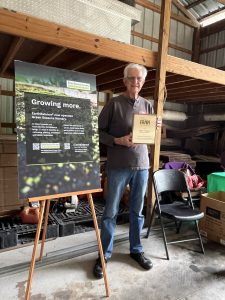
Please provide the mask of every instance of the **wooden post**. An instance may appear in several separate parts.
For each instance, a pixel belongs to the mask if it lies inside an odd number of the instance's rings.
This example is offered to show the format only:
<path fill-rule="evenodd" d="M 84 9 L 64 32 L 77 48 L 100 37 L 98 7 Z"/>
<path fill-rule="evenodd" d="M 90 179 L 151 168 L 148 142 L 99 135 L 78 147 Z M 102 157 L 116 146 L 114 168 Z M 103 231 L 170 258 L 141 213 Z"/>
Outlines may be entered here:
<path fill-rule="evenodd" d="M 191 60 L 194 62 L 199 63 L 200 53 L 200 27 L 194 29 L 192 45 L 192 56 Z"/>
<path fill-rule="evenodd" d="M 154 109 L 156 113 L 157 117 L 162 119 L 163 114 L 163 110 L 165 90 L 166 69 L 168 48 L 169 38 L 170 25 L 171 7 L 171 0 L 162 0 L 161 11 L 160 25 L 159 42 L 158 57 L 156 75 L 155 89 L 154 98 Z M 150 177 L 148 193 L 147 210 L 147 220 L 149 223 L 150 217 L 150 213 L 154 206 L 155 198 L 154 194 L 151 180 L 153 172 L 159 168 L 160 147 L 161 139 L 161 128 L 157 128 L 156 131 L 155 144 L 151 148 L 151 162 Z"/>
<path fill-rule="evenodd" d="M 49 211 L 50 205 L 50 200 L 46 200 L 47 202 L 46 210 L 45 215 L 45 219 L 43 231 L 42 236 L 42 241 L 40 253 L 39 260 L 42 261 L 43 256 L 44 246 L 46 235 L 47 230 L 48 218 Z"/>
<path fill-rule="evenodd" d="M 1 84 L 0 87 L 0 134 L 2 134 L 2 130 L 1 127 L 2 129 L 1 124 L 1 114 L 2 116 L 1 111 L 2 104 L 1 99 L 2 101 L 1 96 Z"/>
<path fill-rule="evenodd" d="M 99 230 L 97 220 L 94 207 L 93 199 L 91 194 L 88 194 L 88 199 L 91 209 L 93 219 L 94 223 L 97 240 L 98 244 L 101 261 L 103 273 L 105 286 L 106 294 L 107 297 L 109 297 L 109 289 L 108 280 L 107 276 L 106 267 L 103 250 L 102 248 L 102 244 L 101 242 Z"/>
<path fill-rule="evenodd" d="M 33 273 L 35 265 L 36 255 L 38 245 L 40 234 L 43 218 L 44 211 L 46 200 L 40 202 L 40 209 L 39 218 L 35 240 L 33 250 L 31 263 L 29 271 L 29 273 L 26 290 L 25 295 L 25 300 L 31 299 L 30 298 L 30 292 L 32 281 Z"/>

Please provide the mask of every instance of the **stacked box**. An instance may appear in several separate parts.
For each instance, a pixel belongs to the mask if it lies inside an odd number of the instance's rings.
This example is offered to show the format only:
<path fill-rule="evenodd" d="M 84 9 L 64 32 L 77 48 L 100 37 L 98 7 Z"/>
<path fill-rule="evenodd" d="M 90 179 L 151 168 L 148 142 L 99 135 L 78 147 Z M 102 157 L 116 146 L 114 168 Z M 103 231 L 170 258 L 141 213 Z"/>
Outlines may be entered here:
<path fill-rule="evenodd" d="M 11 226 L 6 224 L 6 226 L 4 226 L 4 230 L 1 225 L 0 223 L 0 249 L 3 249 L 16 246 L 17 244 L 17 235 L 16 230 L 15 228 L 11 228 Z"/>
<path fill-rule="evenodd" d="M 201 195 L 200 204 L 200 210 L 205 214 L 203 219 L 201 220 L 200 221 L 199 225 L 201 234 L 207 238 L 208 239 L 219 243 L 223 245 L 225 245 L 225 192 L 221 191 L 217 192 L 213 192 L 207 193 Z"/>
<path fill-rule="evenodd" d="M 9 213 L 14 210 L 19 209 L 21 204 L 18 198 L 18 182 L 17 159 L 17 145 L 16 141 L 10 140 L 0 140 L 0 192 L 1 190 L 0 197 L 0 213 L 4 215 L 4 213 Z"/>

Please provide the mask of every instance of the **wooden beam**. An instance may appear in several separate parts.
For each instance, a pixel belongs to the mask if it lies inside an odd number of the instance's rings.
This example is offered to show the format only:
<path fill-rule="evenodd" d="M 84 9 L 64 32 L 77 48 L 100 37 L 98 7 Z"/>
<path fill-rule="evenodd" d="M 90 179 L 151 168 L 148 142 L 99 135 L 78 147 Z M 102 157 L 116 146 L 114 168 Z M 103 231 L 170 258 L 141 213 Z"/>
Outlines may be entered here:
<path fill-rule="evenodd" d="M 167 56 L 168 49 L 169 37 L 170 27 L 171 5 L 171 0 L 162 0 L 161 12 L 160 25 L 160 39 L 159 48 L 158 65 L 156 71 L 156 79 L 155 94 L 154 98 L 155 102 L 155 110 L 158 117 L 163 117 L 164 93 L 166 78 L 166 67 L 168 55 Z M 157 157 L 154 158 L 153 171 L 158 169 L 159 164 L 159 160 L 156 158 L 159 158 L 160 146 L 160 141 L 161 135 L 160 137 L 161 130 L 157 130 L 155 145 L 155 153 Z"/>
<path fill-rule="evenodd" d="M 0 95 L 7 96 L 13 96 L 11 97 L 15 96 L 15 92 L 13 91 L 4 90 L 0 90 Z"/>
<path fill-rule="evenodd" d="M 123 67 L 120 68 L 110 72 L 109 74 L 104 74 L 97 76 L 97 85 L 102 86 L 100 85 L 105 85 L 105 84 L 117 81 L 122 80 L 124 75 L 123 74 Z M 151 79 L 154 78 L 155 78 L 155 70 L 150 70 L 152 71 L 149 71 L 147 76 L 146 78 L 146 82 Z"/>
<path fill-rule="evenodd" d="M 10 79 L 14 80 L 15 77 L 14 74 L 8 73 L 10 72 L 6 72 L 2 75 L 0 75 L 1 78 Z"/>
<path fill-rule="evenodd" d="M 225 19 L 222 20 L 217 22 L 209 25 L 210 26 L 206 26 L 202 28 L 201 27 L 200 34 L 200 39 L 201 39 L 212 34 L 215 34 L 221 31 L 225 30 Z"/>
<path fill-rule="evenodd" d="M 179 98 L 183 98 L 183 99 L 192 97 L 193 98 L 203 97 L 207 98 L 209 96 L 218 96 L 225 95 L 225 88 L 220 90 L 211 89 L 209 88 L 210 89 L 201 90 L 187 91 L 187 90 L 176 92 L 170 93 L 172 92 L 168 92 L 168 98 L 173 97 L 174 99 Z"/>
<path fill-rule="evenodd" d="M 156 68 L 157 64 L 157 53 L 139 47 L 118 42 L 92 34 L 83 32 L 33 17 L 29 17 L 23 14 L 10 11 L 4 9 L 0 9 L 0 32 L 6 33 L 40 41 L 46 43 L 90 53 L 100 56 L 107 57 L 125 62 L 132 62 L 142 64 L 150 68 Z M 223 71 L 206 66 L 201 65 L 179 58 L 168 56 L 166 68 L 168 72 L 175 73 L 195 78 L 213 82 L 225 85 L 225 76 Z"/>
<path fill-rule="evenodd" d="M 200 24 L 194 16 L 187 10 L 183 4 L 181 4 L 179 0 L 172 0 L 172 3 L 187 17 L 196 25 L 196 28 L 199 28 L 200 26 Z"/>
<path fill-rule="evenodd" d="M 178 103 L 187 102 L 195 102 L 195 104 L 199 103 L 199 102 L 203 103 L 208 102 L 225 102 L 225 95 L 223 96 L 219 95 L 221 96 L 210 95 L 212 96 L 204 97 L 197 97 L 181 98 L 175 98 L 173 97 L 169 98 L 168 96 L 168 101 L 175 102 L 180 102 Z"/>
<path fill-rule="evenodd" d="M 67 48 L 65 47 L 55 47 L 55 46 L 53 47 L 49 50 L 41 55 L 41 58 L 36 60 L 35 63 L 44 65 L 48 65 L 51 62 L 57 57 L 67 50 Z"/>
<path fill-rule="evenodd" d="M 135 31 L 131 31 L 131 34 L 134 36 L 136 36 L 146 40 L 149 40 L 150 41 L 158 44 L 159 43 L 159 39 L 143 34 Z M 192 54 L 192 51 L 188 49 L 181 47 L 171 43 L 169 43 L 169 47 L 180 51 L 185 53 Z"/>
<path fill-rule="evenodd" d="M 193 92 L 200 91 L 198 92 L 204 91 L 208 89 L 213 89 L 215 92 L 225 88 L 223 85 L 215 85 L 215 84 L 197 80 L 193 79 L 189 81 L 187 81 L 174 83 L 170 84 L 166 84 L 167 93 L 171 94 L 175 94 L 184 93 L 185 91 L 189 92 Z M 142 92 L 145 93 L 146 91 L 146 94 L 149 90 L 152 91 L 154 87 L 154 86 L 149 89 L 150 88 L 142 88 Z"/>
<path fill-rule="evenodd" d="M 191 60 L 197 63 L 199 62 L 200 54 L 200 28 L 195 28 L 194 31 L 193 35 L 192 48 L 192 58 Z"/>
<path fill-rule="evenodd" d="M 218 45 L 217 45 L 213 47 L 208 48 L 200 51 L 200 54 L 212 52 L 210 51 L 216 51 L 216 50 L 225 48 L 225 43 L 222 44 Z"/>
<path fill-rule="evenodd" d="M 84 57 L 83 57 L 80 59 L 76 61 L 72 62 L 68 65 L 68 69 L 73 70 L 80 70 L 81 68 L 86 66 L 90 64 L 91 63 L 95 62 L 101 58 L 101 57 L 93 55 L 90 55 L 92 56 L 88 58 L 85 54 Z"/>
<path fill-rule="evenodd" d="M 16 128 L 16 123 L 10 123 L 2 122 L 1 125 L 2 128 Z"/>
<path fill-rule="evenodd" d="M 45 20 L 41 20 L 35 17 L 29 16 L 16 12 L 0 8 L 0 32 L 6 33 L 47 43 L 94 54 L 105 57 L 111 56 L 111 58 L 127 62 L 132 62 L 145 65 L 148 67 L 156 68 L 157 53 L 135 46 L 128 45 L 121 42 L 116 42 L 112 40 L 89 33 L 69 28 L 65 26 L 56 24 Z"/>
<path fill-rule="evenodd" d="M 10 48 L 7 53 L 7 54 L 2 63 L 0 71 L 0 75 L 4 74 L 4 73 L 12 61 L 18 51 L 23 43 L 25 39 L 22 37 L 14 37 L 12 44 L 11 42 Z"/>
<path fill-rule="evenodd" d="M 107 76 L 97 76 L 97 83 L 98 91 L 114 90 L 114 93 L 120 93 L 124 91 L 123 74 L 123 70 L 119 70 L 116 72 L 112 72 Z M 151 83 L 155 84 L 155 70 L 151 70 L 153 71 L 149 72 L 146 78 L 144 86 L 142 89 L 148 88 L 149 84 Z"/>
<path fill-rule="evenodd" d="M 184 86 L 194 84 L 192 83 L 196 80 L 194 79 L 189 77 L 177 75 L 176 74 L 175 78 L 169 78 L 167 79 L 166 77 L 166 87 L 169 88 L 171 87 L 172 88 L 175 86 Z"/>
<path fill-rule="evenodd" d="M 97 83 L 97 85 L 103 85 L 117 81 L 119 81 L 123 79 L 123 70 L 124 68 L 122 67 L 113 71 L 108 74 L 106 74 L 98 75 L 96 79 Z"/>
<path fill-rule="evenodd" d="M 192 80 L 188 82 L 174 83 L 176 84 L 167 85 L 167 92 L 169 92 L 174 93 L 172 92 L 179 93 L 185 91 L 198 91 L 205 90 L 209 88 L 211 88 L 215 90 L 215 91 L 224 88 L 224 86 L 222 85 L 216 85 L 213 83 L 206 82 L 193 79 L 194 80 Z"/>
<path fill-rule="evenodd" d="M 107 65 L 100 64 L 99 63 L 97 68 L 96 66 L 95 73 L 98 76 L 105 74 L 106 75 L 112 71 L 120 69 L 122 66 L 123 70 L 124 68 L 127 64 L 128 63 L 123 63 L 119 61 L 114 61 L 110 59 L 110 63 L 109 64 L 109 60 L 104 60 L 104 64 L 106 64 Z M 110 65 L 110 69 L 109 67 Z"/>
<path fill-rule="evenodd" d="M 163 115 L 163 111 L 165 91 L 166 72 L 166 68 L 168 55 L 167 56 L 169 39 L 170 28 L 171 4 L 171 0 L 162 0 L 161 10 L 159 38 L 160 38 L 158 54 L 158 59 L 156 72 L 156 76 L 154 98 L 154 107 L 157 117 L 162 119 Z M 159 168 L 160 147 L 161 141 L 161 128 L 156 128 L 155 144 L 151 148 L 151 165 L 152 167 L 150 171 L 150 178 L 152 178 L 152 173 Z M 150 211 L 153 209 L 155 200 L 152 184 L 149 185 L 148 195 L 147 216 L 150 216 Z"/>
<path fill-rule="evenodd" d="M 180 93 L 172 93 L 174 94 L 168 93 L 168 97 L 173 97 L 174 99 L 179 98 L 185 98 L 183 99 L 190 98 L 207 98 L 211 96 L 225 96 L 225 90 L 223 89 L 219 90 L 221 91 L 217 90 L 218 91 L 212 90 L 210 92 L 210 90 L 199 92 L 197 91 L 189 93 L 190 92 Z"/>
<path fill-rule="evenodd" d="M 161 12 L 161 8 L 160 6 L 148 1 L 149 0 L 135 0 L 135 3 L 143 7 L 151 10 L 160 14 Z M 196 27 L 200 26 L 198 25 L 188 18 L 172 13 L 171 14 L 171 19 L 173 19 L 182 23 L 186 25 L 188 25 L 192 27 Z"/>
<path fill-rule="evenodd" d="M 168 72 L 181 74 L 182 75 L 189 76 L 194 78 L 212 82 L 220 84 L 225 85 L 225 72 L 217 69 L 199 64 L 185 60 L 183 59 L 168 55 L 167 64 L 166 68 Z"/>

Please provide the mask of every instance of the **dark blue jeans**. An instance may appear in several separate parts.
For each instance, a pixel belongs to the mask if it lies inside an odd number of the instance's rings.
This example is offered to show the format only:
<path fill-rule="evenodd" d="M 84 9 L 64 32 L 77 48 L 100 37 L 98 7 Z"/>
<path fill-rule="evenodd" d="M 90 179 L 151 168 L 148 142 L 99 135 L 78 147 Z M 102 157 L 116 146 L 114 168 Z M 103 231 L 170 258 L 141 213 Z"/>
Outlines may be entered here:
<path fill-rule="evenodd" d="M 108 186 L 106 204 L 102 219 L 101 226 L 101 238 L 104 254 L 106 258 L 110 258 L 112 256 L 114 235 L 115 228 L 116 224 L 116 220 L 119 208 L 119 204 L 122 196 L 124 192 L 125 188 L 128 184 L 130 185 L 129 204 L 130 215 L 129 230 L 130 252 L 133 253 L 138 253 L 143 252 L 140 235 L 143 227 L 144 221 L 144 217 L 142 214 L 144 199 L 148 181 L 148 170 L 116 169 L 109 169 L 107 174 L 107 178 Z"/>

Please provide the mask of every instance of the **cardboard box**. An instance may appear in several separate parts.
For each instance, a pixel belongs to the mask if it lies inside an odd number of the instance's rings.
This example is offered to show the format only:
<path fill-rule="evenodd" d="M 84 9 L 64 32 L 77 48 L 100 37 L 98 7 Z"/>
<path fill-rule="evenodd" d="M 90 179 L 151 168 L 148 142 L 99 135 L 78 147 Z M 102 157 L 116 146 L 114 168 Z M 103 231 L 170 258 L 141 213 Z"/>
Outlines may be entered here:
<path fill-rule="evenodd" d="M 4 154 L 0 154 L 0 167 L 16 167 L 17 165 L 17 154 L 8 154 L 2 153 Z"/>
<path fill-rule="evenodd" d="M 17 152 L 17 142 L 12 140 L 0 140 L 0 153 L 12 153 L 16 154 Z"/>
<path fill-rule="evenodd" d="M 6 153 L 12 153 L 16 154 L 17 152 L 17 142 L 15 141 L 4 141 L 3 146 L 3 152 Z"/>
<path fill-rule="evenodd" d="M 219 191 L 217 192 L 212 192 L 204 194 L 201 195 L 200 204 L 200 209 L 205 215 L 203 219 L 201 219 L 199 223 L 200 233 L 204 236 L 210 240 L 215 241 L 223 245 L 225 245 L 225 192 Z"/>
<path fill-rule="evenodd" d="M 18 194 L 18 179 L 17 168 L 15 167 L 0 167 L 0 212 L 7 211 L 5 210 L 17 209 L 21 206 L 21 202 L 19 201 Z"/>

